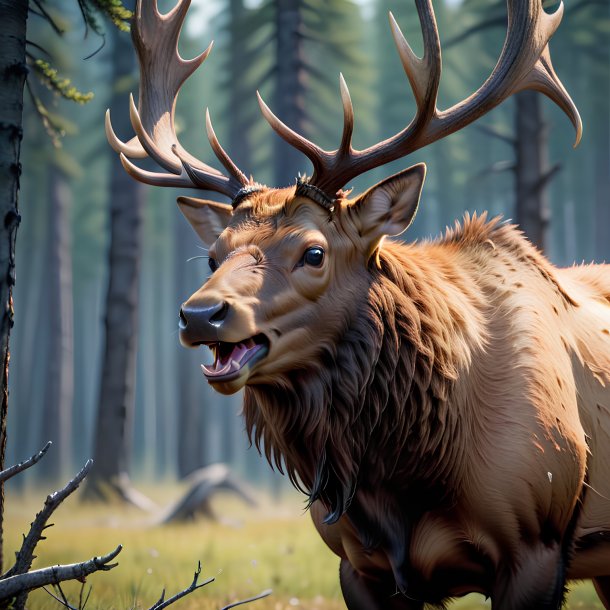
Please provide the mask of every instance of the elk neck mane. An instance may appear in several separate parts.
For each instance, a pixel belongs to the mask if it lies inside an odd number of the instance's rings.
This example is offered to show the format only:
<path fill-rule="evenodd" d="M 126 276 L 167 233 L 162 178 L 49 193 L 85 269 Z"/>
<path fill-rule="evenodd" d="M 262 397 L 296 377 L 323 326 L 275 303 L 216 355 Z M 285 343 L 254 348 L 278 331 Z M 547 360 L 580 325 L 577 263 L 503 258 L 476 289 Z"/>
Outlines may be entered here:
<path fill-rule="evenodd" d="M 357 486 L 389 484 L 395 489 L 423 490 L 446 494 L 451 492 L 451 482 L 460 476 L 470 416 L 452 396 L 461 371 L 469 367 L 475 351 L 484 349 L 485 337 L 482 297 L 472 278 L 455 259 L 470 257 L 470 251 L 481 252 L 491 240 L 501 249 L 537 254 L 513 227 L 481 217 L 465 218 L 463 225 L 448 231 L 442 240 L 413 246 L 387 241 L 369 264 L 370 284 L 357 316 L 349 322 L 341 339 L 320 344 L 319 358 L 306 369 L 295 370 L 272 385 L 246 385 L 244 404 L 246 427 L 252 443 L 312 501 L 320 499 L 329 511 L 329 522 L 339 518 L 349 507 Z"/>

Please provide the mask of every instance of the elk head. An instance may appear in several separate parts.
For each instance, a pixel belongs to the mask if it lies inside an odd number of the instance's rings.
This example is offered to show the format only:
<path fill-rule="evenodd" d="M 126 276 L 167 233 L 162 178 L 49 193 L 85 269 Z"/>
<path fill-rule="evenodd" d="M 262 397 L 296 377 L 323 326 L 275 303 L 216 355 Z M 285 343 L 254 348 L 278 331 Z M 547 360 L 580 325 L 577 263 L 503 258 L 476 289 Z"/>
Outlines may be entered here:
<path fill-rule="evenodd" d="M 547 43 L 561 21 L 563 7 L 547 15 L 540 0 L 508 0 L 508 30 L 503 50 L 491 75 L 473 95 L 444 111 L 437 110 L 436 101 L 441 71 L 440 42 L 431 0 L 416 0 L 425 48 L 422 59 L 414 54 L 390 13 L 390 24 L 397 49 L 417 103 L 416 115 L 407 127 L 392 137 L 361 151 L 351 147 L 354 115 L 347 85 L 339 78 L 345 125 L 338 150 L 325 151 L 284 125 L 258 96 L 263 115 L 278 134 L 308 157 L 314 168 L 310 178 L 299 178 L 293 187 L 277 189 L 260 185 L 240 171 L 220 145 L 206 111 L 208 141 L 228 176 L 194 158 L 179 145 L 174 126 L 174 110 L 179 87 L 206 58 L 210 48 L 196 58 L 185 62 L 177 51 L 178 36 L 191 0 L 180 0 L 172 11 L 161 16 L 154 1 L 138 1 L 132 32 L 141 72 L 138 109 L 131 98 L 130 113 L 136 137 L 124 144 L 115 136 L 107 113 L 106 124 L 108 138 L 127 171 L 137 180 L 154 185 L 217 191 L 231 198 L 231 205 L 187 197 L 177 199 L 182 211 L 209 249 L 211 278 L 184 304 L 180 312 L 180 340 L 186 346 L 210 345 L 215 361 L 202 369 L 209 383 L 220 392 L 233 393 L 247 384 L 282 384 L 286 372 L 308 368 L 323 346 L 331 346 L 359 315 L 384 237 L 399 235 L 409 226 L 416 212 L 426 170 L 421 163 L 392 176 L 352 200 L 342 189 L 351 179 L 371 169 L 407 155 L 470 124 L 516 92 L 531 88 L 547 95 L 566 112 L 576 129 L 578 143 L 582 126 L 576 108 L 553 70 Z M 166 172 L 152 172 L 141 169 L 128 159 L 151 156 Z"/>

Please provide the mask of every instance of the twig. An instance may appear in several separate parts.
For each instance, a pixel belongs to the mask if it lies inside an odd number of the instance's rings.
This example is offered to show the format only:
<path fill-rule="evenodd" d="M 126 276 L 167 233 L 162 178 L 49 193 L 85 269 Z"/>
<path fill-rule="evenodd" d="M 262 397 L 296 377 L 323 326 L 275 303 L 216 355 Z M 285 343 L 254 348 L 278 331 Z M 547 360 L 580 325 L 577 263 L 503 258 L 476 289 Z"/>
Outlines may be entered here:
<path fill-rule="evenodd" d="M 71 605 L 69 603 L 62 591 L 62 595 L 63 599 L 60 598 L 53 593 L 45 586 L 46 587 L 42 587 L 43 590 L 54 599 L 59 603 L 64 606 L 70 610 L 78 610 L 78 609 Z"/>
<path fill-rule="evenodd" d="M 486 167 L 476 174 L 469 179 L 472 180 L 477 180 L 485 177 L 493 173 L 500 173 L 508 171 L 513 171 L 517 168 L 514 162 L 506 160 L 507 161 L 499 161 L 492 164 Z"/>
<path fill-rule="evenodd" d="M 264 598 L 272 594 L 272 590 L 268 589 L 255 596 L 242 600 L 234 602 L 222 608 L 221 610 L 229 610 L 234 607 Z"/>
<path fill-rule="evenodd" d="M 198 561 L 198 567 L 194 574 L 193 580 L 190 586 L 165 601 L 164 602 L 165 590 L 163 592 L 159 600 L 154 605 L 149 608 L 149 610 L 162 610 L 182 598 L 200 588 L 201 588 L 214 581 L 213 577 L 197 585 L 201 570 L 201 563 Z"/>
<path fill-rule="evenodd" d="M 0 582 L 15 576 L 25 574 L 31 567 L 34 556 L 34 552 L 37 545 L 44 537 L 42 535 L 47 526 L 47 521 L 60 504 L 71 494 L 76 490 L 91 468 L 92 460 L 88 460 L 80 472 L 72 479 L 60 490 L 53 493 L 48 496 L 42 509 L 36 516 L 31 525 L 29 533 L 25 538 L 20 549 L 16 554 L 16 559 L 15 563 L 1 578 Z"/>
<path fill-rule="evenodd" d="M 85 586 L 85 583 L 82 583 L 81 588 L 79 594 L 79 610 L 85 610 L 85 608 L 87 604 L 92 591 L 92 586 L 90 586 L 86 596 L 84 600 L 83 599 L 83 594 Z"/>
<path fill-rule="evenodd" d="M 29 458 L 0 472 L 0 484 L 3 483 L 16 475 L 32 466 L 42 459 L 52 444 L 52 442 L 48 441 L 44 448 Z"/>
<path fill-rule="evenodd" d="M 501 131 L 494 127 L 487 125 L 477 125 L 477 129 L 481 132 L 489 136 L 493 137 L 502 141 L 513 147 L 517 144 L 516 139 L 508 134 Z"/>
<path fill-rule="evenodd" d="M 490 17 L 474 25 L 458 35 L 450 39 L 443 44 L 443 48 L 447 49 L 452 47 L 471 37 L 472 35 L 489 28 L 504 26 L 508 20 L 505 14 L 502 15 Z"/>
<path fill-rule="evenodd" d="M 37 7 L 39 12 L 41 13 L 37 13 L 49 23 L 53 29 L 59 36 L 63 36 L 64 30 L 58 25 L 39 0 L 32 0 Z"/>
<path fill-rule="evenodd" d="M 51 584 L 58 584 L 63 581 L 72 580 L 84 581 L 88 575 L 98 571 L 107 571 L 117 566 L 119 563 L 109 563 L 123 550 L 120 544 L 116 549 L 104 556 L 96 557 L 84 562 L 72 564 L 52 566 L 9 577 L 0 581 L 0 600 L 8 599 L 25 592 Z"/>

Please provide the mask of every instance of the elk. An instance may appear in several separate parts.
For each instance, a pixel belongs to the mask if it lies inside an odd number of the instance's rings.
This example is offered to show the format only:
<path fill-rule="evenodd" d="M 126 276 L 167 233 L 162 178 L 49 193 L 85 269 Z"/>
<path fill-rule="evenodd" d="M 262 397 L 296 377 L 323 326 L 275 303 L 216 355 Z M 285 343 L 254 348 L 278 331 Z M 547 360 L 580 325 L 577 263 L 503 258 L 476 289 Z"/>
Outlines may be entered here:
<path fill-rule="evenodd" d="M 441 72 L 441 48 L 431 0 L 416 0 L 425 52 L 416 57 L 390 14 L 391 31 L 417 103 L 415 118 L 400 133 L 361 151 L 351 147 L 354 116 L 347 85 L 339 79 L 345 122 L 338 150 L 327 152 L 281 123 L 259 96 L 261 111 L 274 130 L 311 160 L 314 172 L 288 188 L 268 188 L 239 171 L 219 142 L 206 112 L 207 137 L 226 174 L 199 161 L 179 145 L 174 124 L 175 100 L 181 85 L 207 57 L 210 49 L 188 62 L 180 57 L 176 44 L 190 2 L 180 0 L 173 10 L 161 16 L 154 1 L 138 2 L 132 34 L 141 69 L 138 108 L 131 98 L 130 113 L 136 136 L 126 143 L 116 138 L 107 115 L 107 135 L 128 173 L 146 184 L 215 191 L 232 199 L 230 205 L 185 196 L 178 199 L 181 210 L 209 249 L 212 276 L 180 308 L 180 340 L 186 347 L 210 346 L 214 360 L 201 368 L 211 386 L 226 395 L 244 389 L 244 416 L 249 435 L 261 452 L 307 495 L 315 526 L 330 549 L 340 557 L 340 583 L 348 610 L 414 610 L 474 591 L 490 596 L 495 610 L 555 610 L 563 604 L 565 580 L 591 578 L 606 608 L 610 607 L 610 268 L 609 264 L 556 269 L 514 226 L 482 216 L 468 216 L 436 241 L 411 244 L 391 239 L 407 229 L 416 213 L 426 171 L 422 163 L 393 175 L 355 198 L 343 189 L 355 176 L 409 154 L 468 125 L 518 91 L 531 88 L 547 95 L 569 116 L 580 140 L 581 122 L 575 106 L 552 68 L 548 42 L 561 21 L 562 9 L 546 14 L 539 0 L 508 0 L 508 27 L 505 43 L 492 74 L 474 94 L 443 112 L 435 105 Z M 164 171 L 145 171 L 130 160 L 150 156 Z"/>

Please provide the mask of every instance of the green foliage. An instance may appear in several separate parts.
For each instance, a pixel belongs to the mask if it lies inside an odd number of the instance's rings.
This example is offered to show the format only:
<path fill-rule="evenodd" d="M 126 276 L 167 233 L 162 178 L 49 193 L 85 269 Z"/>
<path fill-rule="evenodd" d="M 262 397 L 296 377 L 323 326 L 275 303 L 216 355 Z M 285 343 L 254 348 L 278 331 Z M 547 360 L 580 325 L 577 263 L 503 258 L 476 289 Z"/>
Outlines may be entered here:
<path fill-rule="evenodd" d="M 128 32 L 130 27 L 129 23 L 132 16 L 132 12 L 124 7 L 121 0 L 78 0 L 78 4 L 85 22 L 86 26 L 99 35 L 103 35 L 103 28 L 100 24 L 98 18 L 100 14 L 105 16 L 112 22 L 115 27 L 124 32 Z"/>
<path fill-rule="evenodd" d="M 56 96 L 81 105 L 89 102 L 94 96 L 93 92 L 84 93 L 72 84 L 71 79 L 61 75 L 59 69 L 54 64 L 56 59 L 42 59 L 41 53 L 51 57 L 42 46 L 28 39 L 27 61 L 38 81 Z M 101 15 L 106 16 L 120 31 L 129 32 L 129 22 L 133 13 L 123 6 L 122 0 L 77 0 L 87 32 L 90 29 L 100 36 L 105 34 L 98 19 Z M 27 85 L 33 105 L 55 149 L 61 145 L 61 139 L 68 133 L 76 131 L 74 125 L 56 113 L 49 110 L 49 101 L 37 92 L 35 83 L 28 77 Z M 58 17 L 46 8 L 46 0 L 34 0 L 33 3 L 38 10 L 38 14 L 48 23 L 56 34 L 62 37 L 66 31 L 62 16 Z"/>
<path fill-rule="evenodd" d="M 73 86 L 70 79 L 60 76 L 57 69 L 53 68 L 47 61 L 40 59 L 36 59 L 32 64 L 41 81 L 50 89 L 65 99 L 70 100 L 79 104 L 84 104 L 88 102 L 92 99 L 94 94 L 91 92 L 83 93 Z"/>

